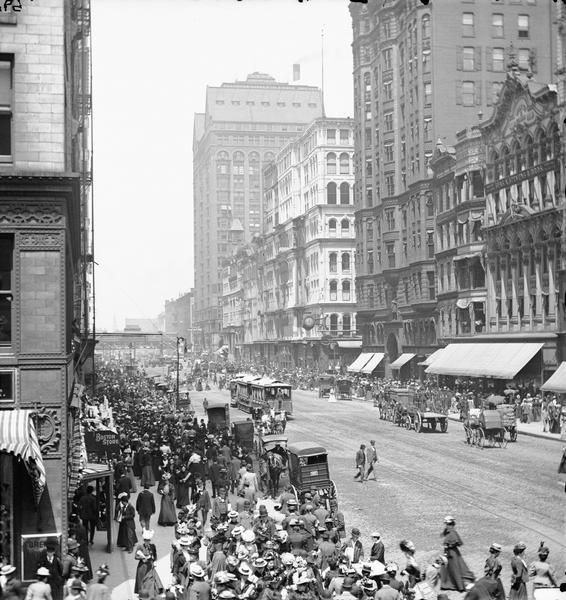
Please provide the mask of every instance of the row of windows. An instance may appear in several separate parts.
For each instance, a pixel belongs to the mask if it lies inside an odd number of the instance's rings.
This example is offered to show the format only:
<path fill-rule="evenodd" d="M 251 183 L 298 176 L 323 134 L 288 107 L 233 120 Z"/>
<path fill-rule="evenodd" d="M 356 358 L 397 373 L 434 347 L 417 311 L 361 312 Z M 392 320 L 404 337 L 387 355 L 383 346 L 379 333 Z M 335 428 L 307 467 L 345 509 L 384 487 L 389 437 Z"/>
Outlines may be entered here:
<path fill-rule="evenodd" d="M 327 193 L 327 204 L 338 204 L 338 190 L 336 182 L 331 182 L 327 184 L 326 195 Z M 339 189 L 340 193 L 339 203 L 345 205 L 350 204 L 350 185 L 346 182 L 342 182 Z"/>
<path fill-rule="evenodd" d="M 329 175 L 337 174 L 337 155 L 333 152 L 329 152 L 326 157 L 326 170 Z M 345 152 L 339 155 L 339 174 L 350 174 L 350 155 Z"/>
<path fill-rule="evenodd" d="M 457 69 L 463 71 L 478 71 L 482 69 L 482 51 L 481 47 L 467 46 L 457 48 Z M 506 50 L 502 47 L 490 47 L 485 49 L 486 59 L 486 67 L 487 71 L 502 72 L 506 71 Z M 536 54 L 534 49 L 524 48 L 519 48 L 514 55 L 518 63 L 519 69 L 536 71 Z"/>
<path fill-rule="evenodd" d="M 326 140 L 328 144 L 335 144 L 337 140 L 337 129 L 326 129 Z M 349 144 L 350 130 L 346 129 L 339 129 L 339 140 L 341 144 Z"/>
<path fill-rule="evenodd" d="M 471 12 L 462 12 L 462 35 L 465 37 L 471 37 L 475 36 L 475 13 Z M 497 38 L 501 38 L 505 37 L 504 16 L 502 13 L 492 13 L 492 37 Z M 526 14 L 517 15 L 517 34 L 519 38 L 530 38 L 530 17 Z"/>
<path fill-rule="evenodd" d="M 288 106 L 291 106 L 295 108 L 300 108 L 303 104 L 300 102 L 294 102 L 288 103 L 280 101 L 273 103 L 269 101 L 259 101 L 259 102 L 248 100 L 244 102 L 237 100 L 231 100 L 230 103 L 233 106 L 241 106 L 239 105 L 253 106 L 257 105 L 263 107 L 276 106 L 280 108 L 284 108 Z M 224 100 L 218 99 L 215 101 L 216 105 L 222 105 L 229 104 Z M 310 102 L 312 103 L 307 103 L 304 105 L 310 108 L 317 108 L 318 104 Z"/>
<path fill-rule="evenodd" d="M 350 231 L 350 223 L 348 219 L 342 219 L 340 223 L 340 228 L 342 236 L 349 235 Z M 329 233 L 331 237 L 336 236 L 338 223 L 337 219 L 331 218 L 328 223 Z"/>
<path fill-rule="evenodd" d="M 342 301 L 351 301 L 351 284 L 349 280 L 344 280 L 341 285 L 342 297 L 341 296 Z M 329 297 L 330 301 L 338 301 L 338 282 L 335 280 L 329 280 Z"/>
<path fill-rule="evenodd" d="M 350 271 L 351 267 L 351 260 L 350 253 L 344 251 L 341 255 L 341 270 L 345 272 Z M 329 253 L 329 272 L 334 273 L 338 271 L 338 253 L 334 252 Z"/>

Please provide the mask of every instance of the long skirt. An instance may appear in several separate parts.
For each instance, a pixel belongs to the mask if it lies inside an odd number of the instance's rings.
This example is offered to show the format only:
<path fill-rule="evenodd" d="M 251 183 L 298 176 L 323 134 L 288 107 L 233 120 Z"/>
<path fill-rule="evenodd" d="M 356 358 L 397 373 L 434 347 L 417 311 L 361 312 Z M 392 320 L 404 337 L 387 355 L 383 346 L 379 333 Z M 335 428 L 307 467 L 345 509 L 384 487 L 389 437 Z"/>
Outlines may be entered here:
<path fill-rule="evenodd" d="M 154 472 L 152 466 L 144 466 L 142 469 L 141 486 L 143 487 L 147 482 L 151 486 L 155 485 L 155 479 Z"/>
<path fill-rule="evenodd" d="M 176 502 L 177 508 L 182 508 L 190 503 L 189 494 L 189 485 L 188 481 L 184 483 L 177 483 L 176 488 L 177 496 L 177 500 Z"/>
<path fill-rule="evenodd" d="M 160 511 L 158 519 L 158 524 L 164 526 L 168 526 L 173 525 L 177 523 L 177 519 L 174 501 L 170 496 L 162 496 L 161 505 Z"/>
<path fill-rule="evenodd" d="M 508 595 L 509 600 L 528 600 L 527 588 L 525 583 L 519 580 L 512 584 L 509 591 L 509 597 Z"/>
<path fill-rule="evenodd" d="M 139 561 L 136 572 L 134 592 L 138 594 L 143 591 L 148 592 L 150 598 L 156 597 L 163 592 L 164 587 L 152 561 L 145 562 Z"/>
<path fill-rule="evenodd" d="M 441 567 L 441 590 L 455 590 L 461 592 L 465 591 L 466 582 L 472 582 L 476 579 L 468 567 L 457 548 L 450 548 L 447 555 L 448 561 L 447 565 Z"/>
<path fill-rule="evenodd" d="M 118 547 L 122 547 L 131 550 L 137 542 L 138 540 L 135 529 L 135 524 L 133 519 L 128 519 L 126 520 L 122 520 L 119 525 L 117 540 L 116 544 Z"/>
<path fill-rule="evenodd" d="M 126 468 L 126 474 L 131 483 L 131 488 L 130 493 L 136 493 L 137 491 L 136 479 L 133 470 L 131 466 Z"/>

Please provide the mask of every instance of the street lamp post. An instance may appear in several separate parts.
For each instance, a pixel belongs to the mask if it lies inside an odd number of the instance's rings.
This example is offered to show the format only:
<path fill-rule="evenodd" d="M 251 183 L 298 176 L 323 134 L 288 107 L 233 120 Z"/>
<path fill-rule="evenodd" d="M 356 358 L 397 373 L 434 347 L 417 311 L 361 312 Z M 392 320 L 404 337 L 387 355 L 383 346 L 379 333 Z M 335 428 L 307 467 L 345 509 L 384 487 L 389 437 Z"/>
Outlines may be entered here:
<path fill-rule="evenodd" d="M 185 343 L 184 337 L 177 337 L 176 371 L 176 404 L 177 410 L 179 407 L 180 394 L 179 389 L 179 383 L 180 377 L 179 378 L 180 355 L 180 345 Z"/>

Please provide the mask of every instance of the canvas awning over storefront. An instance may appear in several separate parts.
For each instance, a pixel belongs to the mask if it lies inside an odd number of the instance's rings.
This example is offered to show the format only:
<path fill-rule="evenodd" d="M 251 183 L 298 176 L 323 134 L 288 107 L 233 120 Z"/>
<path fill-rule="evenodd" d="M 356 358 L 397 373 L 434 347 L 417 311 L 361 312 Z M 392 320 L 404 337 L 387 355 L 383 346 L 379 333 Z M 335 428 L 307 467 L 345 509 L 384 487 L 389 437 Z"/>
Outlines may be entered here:
<path fill-rule="evenodd" d="M 365 366 L 370 359 L 373 355 L 373 353 L 362 353 L 347 367 L 347 371 L 353 373 L 359 373 L 362 367 Z"/>
<path fill-rule="evenodd" d="M 429 366 L 436 360 L 441 356 L 444 351 L 444 348 L 440 348 L 427 357 L 423 362 L 417 363 L 421 366 L 425 366 L 427 367 Z"/>
<path fill-rule="evenodd" d="M 393 369 L 400 369 L 412 359 L 417 355 L 413 353 L 402 353 L 396 360 L 389 365 Z"/>
<path fill-rule="evenodd" d="M 374 353 L 370 359 L 366 364 L 361 370 L 360 372 L 368 375 L 373 373 L 373 372 L 384 358 L 384 353 Z"/>
<path fill-rule="evenodd" d="M 32 418 L 33 411 L 20 409 L 0 411 L 0 451 L 11 453 L 23 459 L 27 470 L 32 480 L 35 501 L 38 505 L 46 485 L 46 473 L 34 424 Z"/>
<path fill-rule="evenodd" d="M 462 343 L 460 344 L 449 344 L 440 357 L 433 362 L 424 372 L 431 374 L 477 377 L 490 377 L 504 379 L 513 379 L 518 372 L 538 353 L 545 343 Z"/>
<path fill-rule="evenodd" d="M 348 340 L 344 341 L 338 341 L 337 343 L 339 348 L 351 349 L 355 349 L 363 347 L 362 346 L 362 341 L 360 340 Z"/>
<path fill-rule="evenodd" d="M 542 386 L 543 391 L 559 393 L 566 393 L 566 362 L 561 362 L 557 369 L 551 376 Z"/>

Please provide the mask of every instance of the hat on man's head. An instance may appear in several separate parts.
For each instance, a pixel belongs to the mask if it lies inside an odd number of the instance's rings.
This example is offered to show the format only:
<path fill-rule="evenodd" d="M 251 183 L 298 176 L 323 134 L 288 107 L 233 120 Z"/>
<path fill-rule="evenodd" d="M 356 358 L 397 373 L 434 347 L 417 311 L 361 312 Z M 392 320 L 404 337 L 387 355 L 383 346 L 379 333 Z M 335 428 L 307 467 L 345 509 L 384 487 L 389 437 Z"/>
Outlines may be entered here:
<path fill-rule="evenodd" d="M 118 499 L 121 500 L 125 498 L 126 500 L 128 497 L 128 493 L 126 492 L 120 492 L 122 493 L 118 494 Z"/>
<path fill-rule="evenodd" d="M 360 535 L 360 530 L 358 528 L 354 527 L 351 531 L 352 535 Z"/>
<path fill-rule="evenodd" d="M 495 552 L 500 552 L 502 551 L 502 547 L 500 544 L 496 543 L 492 543 L 490 546 L 489 550 Z"/>
<path fill-rule="evenodd" d="M 6 576 L 16 571 L 16 567 L 12 565 L 8 564 L 0 568 L 0 575 Z"/>
<path fill-rule="evenodd" d="M 373 538 L 378 538 L 378 540 L 381 536 L 382 535 L 378 532 L 376 531 L 371 534 L 372 539 Z"/>

